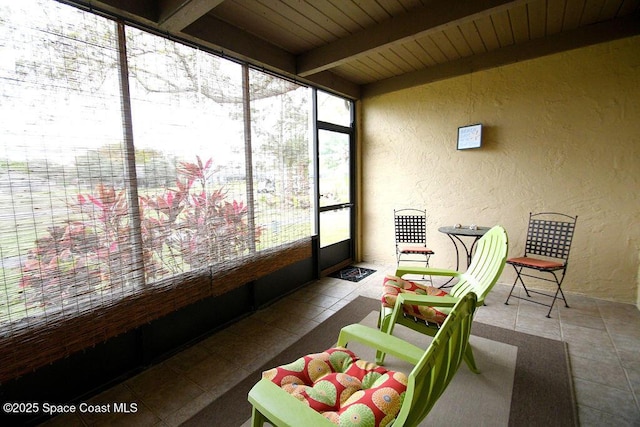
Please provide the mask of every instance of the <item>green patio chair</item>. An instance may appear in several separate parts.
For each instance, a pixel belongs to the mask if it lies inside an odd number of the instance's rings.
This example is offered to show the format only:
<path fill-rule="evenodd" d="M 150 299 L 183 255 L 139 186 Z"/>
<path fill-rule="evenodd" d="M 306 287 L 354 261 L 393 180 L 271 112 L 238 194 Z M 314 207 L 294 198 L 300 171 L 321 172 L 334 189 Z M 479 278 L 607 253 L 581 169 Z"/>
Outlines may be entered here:
<path fill-rule="evenodd" d="M 468 342 L 477 298 L 472 291 L 453 303 L 449 315 L 426 350 L 377 329 L 358 324 L 346 326 L 340 332 L 337 347 L 318 354 L 305 356 L 292 363 L 264 372 L 263 377 L 249 392 L 248 399 L 253 406 L 252 427 L 260 427 L 267 421 L 275 426 L 312 426 L 355 425 L 373 427 L 390 425 L 407 427 L 416 426 L 427 416 L 454 376 L 463 359 Z M 347 344 L 354 341 L 395 356 L 414 365 L 409 374 L 387 371 L 383 367 L 359 360 L 346 348 Z M 353 383 L 361 385 L 352 388 Z"/>
<path fill-rule="evenodd" d="M 385 279 L 379 323 L 380 330 L 392 334 L 395 324 L 401 324 L 409 328 L 431 336 L 435 335 L 450 312 L 451 303 L 454 303 L 471 291 L 476 294 L 478 307 L 484 304 L 485 298 L 497 281 L 505 266 L 508 249 L 508 238 L 505 229 L 500 226 L 493 226 L 478 242 L 470 264 L 466 272 L 434 268 L 414 267 L 398 267 L 395 276 L 389 276 Z M 458 280 L 449 293 L 432 286 L 425 286 L 401 278 L 408 274 L 442 276 L 448 276 Z M 465 356 L 465 361 L 472 372 L 479 373 L 473 355 L 472 349 L 469 344 Z M 380 364 L 384 362 L 385 353 L 381 351 L 376 354 L 376 362 Z M 402 310 L 398 309 L 401 304 Z"/>

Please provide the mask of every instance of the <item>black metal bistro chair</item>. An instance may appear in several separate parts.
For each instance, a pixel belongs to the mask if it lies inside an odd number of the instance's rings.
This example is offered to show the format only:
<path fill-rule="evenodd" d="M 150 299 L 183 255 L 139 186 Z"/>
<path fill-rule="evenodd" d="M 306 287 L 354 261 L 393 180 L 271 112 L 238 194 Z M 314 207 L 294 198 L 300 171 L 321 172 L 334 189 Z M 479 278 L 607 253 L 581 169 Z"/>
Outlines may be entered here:
<path fill-rule="evenodd" d="M 426 246 L 426 211 L 417 209 L 401 209 L 399 210 L 394 210 L 395 238 L 397 266 L 404 262 L 413 262 L 424 263 L 424 267 L 429 267 L 429 261 L 434 252 Z"/>
<path fill-rule="evenodd" d="M 525 300 L 549 307 L 548 318 L 557 299 L 563 299 L 566 308 L 570 308 L 561 287 L 567 270 L 569 255 L 577 218 L 564 214 L 552 212 L 535 213 L 530 213 L 524 255 L 520 257 L 510 258 L 506 262 L 514 267 L 517 275 L 505 304 L 508 304 L 511 297 Z M 525 287 L 523 276 L 551 282 L 556 284 L 557 288 L 554 295 Z M 531 293 L 553 298 L 549 305 L 531 298 Z M 513 295 L 514 288 L 519 283 L 523 286 L 527 297 Z"/>

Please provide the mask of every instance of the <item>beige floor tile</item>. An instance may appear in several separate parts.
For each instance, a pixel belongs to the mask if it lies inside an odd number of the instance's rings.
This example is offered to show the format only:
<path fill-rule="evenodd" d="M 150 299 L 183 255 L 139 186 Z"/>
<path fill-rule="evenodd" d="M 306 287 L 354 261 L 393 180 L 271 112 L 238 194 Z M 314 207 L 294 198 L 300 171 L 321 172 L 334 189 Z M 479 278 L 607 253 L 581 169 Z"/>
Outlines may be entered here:
<path fill-rule="evenodd" d="M 265 349 L 273 348 L 275 346 L 281 346 L 282 343 L 291 343 L 298 339 L 298 335 L 278 327 L 273 323 L 264 325 L 263 328 L 255 330 L 248 334 L 244 343 L 245 349 L 250 342 L 251 347 L 259 347 Z M 310 319 L 319 322 L 323 321 L 316 318 Z"/>
<path fill-rule="evenodd" d="M 524 324 L 516 326 L 515 331 L 523 333 L 533 335 L 535 335 L 546 338 L 559 341 L 563 339 L 561 339 L 561 335 L 559 331 L 559 326 L 551 327 L 545 327 L 543 330 L 539 327 L 534 326 L 529 323 L 524 323 Z"/>
<path fill-rule="evenodd" d="M 235 363 L 231 360 L 244 356 L 248 351 L 245 349 L 237 353 L 233 351 L 228 351 L 225 355 L 219 354 L 212 355 L 208 358 L 194 365 L 184 373 L 184 376 L 190 380 L 193 384 L 197 384 L 203 391 L 211 391 L 215 388 L 219 388 L 220 384 L 228 381 L 230 376 L 235 376 L 237 371 L 241 370 L 242 361 Z M 256 354 L 254 353 L 251 358 L 255 358 Z"/>
<path fill-rule="evenodd" d="M 80 414 L 76 413 L 60 415 L 40 424 L 41 427 L 85 427 L 86 425 L 81 418 Z"/>
<path fill-rule="evenodd" d="M 593 329 L 606 330 L 605 324 L 601 317 L 599 316 L 597 311 L 584 311 L 571 307 L 570 309 L 562 310 L 560 312 L 561 319 L 563 324 L 569 324 Z"/>
<path fill-rule="evenodd" d="M 339 298 L 334 296 L 315 293 L 311 293 L 310 295 L 304 295 L 303 298 L 307 300 L 310 304 L 327 309 L 332 307 L 341 300 Z"/>
<path fill-rule="evenodd" d="M 274 320 L 270 325 L 274 326 L 289 332 L 298 336 L 302 336 L 320 324 L 320 322 L 315 320 L 309 319 L 304 317 L 288 316 L 283 316 L 278 319 Z"/>
<path fill-rule="evenodd" d="M 634 393 L 636 400 L 640 405 L 640 370 L 630 369 L 624 369 L 628 379 L 631 388 Z"/>
<path fill-rule="evenodd" d="M 627 427 L 634 427 L 638 426 L 638 423 L 624 418 L 620 416 L 603 412 L 593 408 L 579 405 L 578 410 L 579 421 L 581 427 L 602 427 L 606 426 Z"/>
<path fill-rule="evenodd" d="M 640 340 L 634 336 L 626 335 L 613 334 L 609 333 L 616 349 L 621 350 L 631 351 L 640 354 Z"/>
<path fill-rule="evenodd" d="M 193 416 L 203 409 L 214 400 L 218 396 L 212 393 L 206 392 L 188 402 L 179 409 L 168 416 L 163 421 L 163 423 L 168 426 L 179 426 Z"/>
<path fill-rule="evenodd" d="M 190 369 L 194 365 L 210 357 L 211 353 L 200 343 L 188 348 L 167 359 L 164 364 L 177 372 L 183 373 Z"/>
<path fill-rule="evenodd" d="M 145 396 L 168 384 L 179 375 L 179 374 L 168 366 L 161 363 L 152 367 L 137 375 L 129 379 L 125 383 L 128 388 L 132 390 L 137 396 Z"/>
<path fill-rule="evenodd" d="M 595 300 L 598 306 L 602 316 L 605 321 L 611 319 L 620 319 L 624 318 L 631 319 L 640 319 L 640 313 L 634 305 L 630 304 L 623 304 L 621 303 L 603 300 Z"/>
<path fill-rule="evenodd" d="M 617 352 L 623 367 L 637 371 L 640 370 L 640 354 L 636 351 L 620 350 L 620 348 Z"/>
<path fill-rule="evenodd" d="M 571 357 L 582 357 L 591 360 L 595 364 L 601 361 L 620 362 L 617 353 L 612 344 L 604 342 L 600 343 L 574 341 L 572 342 L 568 342 L 568 350 Z"/>
<path fill-rule="evenodd" d="M 613 346 L 610 336 L 605 330 L 601 330 L 570 324 L 562 324 L 562 338 L 569 343 L 590 343 L 601 346 Z"/>
<path fill-rule="evenodd" d="M 327 309 L 326 309 L 317 316 L 311 320 L 313 320 L 318 322 L 322 322 L 337 312 L 338 310 L 331 308 Z"/>
<path fill-rule="evenodd" d="M 177 374 L 172 381 L 140 398 L 143 405 L 149 408 L 161 419 L 166 419 L 173 413 L 186 405 L 191 401 L 202 395 L 205 391 L 203 387 L 195 383 L 192 379 Z"/>
<path fill-rule="evenodd" d="M 551 339 L 560 340 L 562 339 L 560 320 L 553 318 L 547 318 L 537 313 L 526 310 L 519 310 L 516 322 L 515 330 L 521 332 L 540 336 Z"/>
<path fill-rule="evenodd" d="M 591 359 L 589 359 L 573 355 L 570 357 L 572 373 L 575 378 L 593 382 L 600 384 L 609 386 L 620 389 L 624 391 L 631 391 L 627 380 L 627 376 L 625 371 L 618 360 L 614 358 L 601 361 L 596 363 Z"/>
<path fill-rule="evenodd" d="M 587 406 L 591 408 L 599 410 L 608 414 L 616 415 L 629 421 L 640 420 L 640 411 L 632 394 L 613 387 L 606 386 L 598 383 L 578 379 L 574 379 L 574 384 L 578 401 L 580 405 Z"/>
<path fill-rule="evenodd" d="M 132 425 L 151 426 L 156 425 L 161 421 L 158 415 L 150 408 L 128 387 L 122 383 L 87 400 L 74 403 L 77 413 L 57 417 L 47 422 L 46 426 L 92 426 L 115 425 Z"/>
<path fill-rule="evenodd" d="M 616 335 L 622 335 L 633 338 L 640 341 L 640 320 L 633 316 L 628 316 L 626 314 L 617 319 L 610 318 L 605 321 L 606 327 L 609 333 Z"/>
<path fill-rule="evenodd" d="M 149 427 L 162 425 L 162 421 L 156 412 L 143 405 L 139 405 L 130 413 L 126 413 L 112 414 L 112 416 L 102 416 L 98 418 L 95 423 L 88 424 L 86 425 L 94 427 L 109 426 L 120 426 L 125 427 L 132 426 Z"/>

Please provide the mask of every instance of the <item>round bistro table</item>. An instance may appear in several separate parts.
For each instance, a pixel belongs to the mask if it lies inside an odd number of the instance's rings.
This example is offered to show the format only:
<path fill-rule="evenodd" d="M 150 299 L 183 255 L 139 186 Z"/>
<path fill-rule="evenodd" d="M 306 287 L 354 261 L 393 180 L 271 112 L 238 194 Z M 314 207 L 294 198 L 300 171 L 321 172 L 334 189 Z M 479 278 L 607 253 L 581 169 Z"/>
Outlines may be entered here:
<path fill-rule="evenodd" d="M 477 242 L 491 227 L 478 226 L 473 229 L 468 226 L 462 226 L 458 227 L 452 226 L 444 226 L 437 229 L 438 231 L 447 235 L 451 240 L 456 248 L 456 270 L 459 270 L 460 266 L 460 255 L 463 250 L 466 256 L 467 262 L 467 268 L 469 267 L 474 250 Z M 466 237 L 472 238 L 469 247 L 467 243 L 462 239 Z"/>

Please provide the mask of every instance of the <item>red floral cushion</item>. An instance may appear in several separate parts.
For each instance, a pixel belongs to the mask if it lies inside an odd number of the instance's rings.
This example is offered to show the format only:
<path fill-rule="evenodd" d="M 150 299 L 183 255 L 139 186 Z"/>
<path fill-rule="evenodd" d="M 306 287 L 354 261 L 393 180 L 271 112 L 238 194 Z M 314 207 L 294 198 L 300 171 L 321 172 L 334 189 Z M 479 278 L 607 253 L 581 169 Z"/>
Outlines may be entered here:
<path fill-rule="evenodd" d="M 448 294 L 442 290 L 432 286 L 426 286 L 394 276 L 386 276 L 383 283 L 382 305 L 385 307 L 394 308 L 398 294 L 403 293 L 437 296 L 444 296 Z M 419 318 L 433 323 L 442 324 L 446 318 L 448 314 L 434 308 L 434 307 L 405 304 L 403 306 L 404 312 L 411 316 Z"/>
<path fill-rule="evenodd" d="M 385 426 L 391 423 L 399 412 L 407 385 L 407 378 L 405 374 L 388 370 L 375 364 L 361 360 L 352 352 L 345 348 L 338 347 L 329 349 L 321 353 L 307 355 L 291 363 L 263 372 L 262 377 L 270 380 L 283 389 L 315 410 L 334 423 L 340 425 Z"/>

